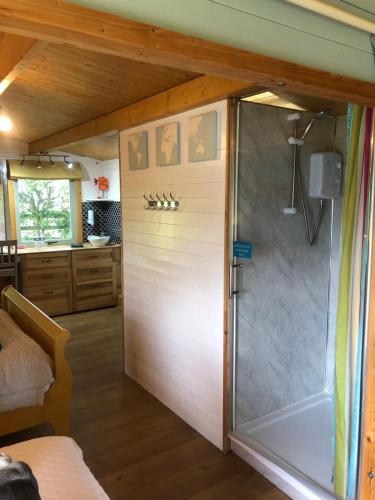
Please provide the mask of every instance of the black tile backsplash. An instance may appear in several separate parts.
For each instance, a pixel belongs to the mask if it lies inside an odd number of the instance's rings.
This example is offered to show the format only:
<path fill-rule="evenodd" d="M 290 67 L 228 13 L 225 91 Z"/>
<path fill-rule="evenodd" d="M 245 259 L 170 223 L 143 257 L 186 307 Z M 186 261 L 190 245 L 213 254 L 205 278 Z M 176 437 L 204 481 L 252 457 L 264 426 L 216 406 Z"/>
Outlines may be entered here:
<path fill-rule="evenodd" d="M 100 236 L 102 232 L 106 235 L 110 236 L 110 243 L 116 244 L 121 242 L 121 209 L 120 202 L 116 201 L 104 201 L 98 200 L 96 201 L 87 201 L 82 203 L 83 231 L 83 239 L 86 243 L 88 235 L 95 235 Z M 88 225 L 88 212 L 91 208 L 94 212 L 94 226 Z"/>

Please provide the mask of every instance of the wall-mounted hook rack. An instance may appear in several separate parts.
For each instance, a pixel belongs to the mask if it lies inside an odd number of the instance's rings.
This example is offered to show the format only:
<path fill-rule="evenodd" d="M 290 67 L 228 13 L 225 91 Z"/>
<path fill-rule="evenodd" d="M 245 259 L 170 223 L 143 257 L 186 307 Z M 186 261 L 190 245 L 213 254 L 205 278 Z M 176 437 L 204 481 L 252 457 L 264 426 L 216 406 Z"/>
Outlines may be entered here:
<path fill-rule="evenodd" d="M 173 211 L 179 209 L 179 202 L 171 192 L 169 192 L 169 198 L 163 191 L 160 195 L 157 191 L 154 196 L 150 192 L 147 197 L 146 193 L 142 193 L 143 198 L 146 200 L 147 204 L 143 207 L 148 210 L 148 209 L 155 210 L 153 209 L 162 210 L 171 210 Z"/>

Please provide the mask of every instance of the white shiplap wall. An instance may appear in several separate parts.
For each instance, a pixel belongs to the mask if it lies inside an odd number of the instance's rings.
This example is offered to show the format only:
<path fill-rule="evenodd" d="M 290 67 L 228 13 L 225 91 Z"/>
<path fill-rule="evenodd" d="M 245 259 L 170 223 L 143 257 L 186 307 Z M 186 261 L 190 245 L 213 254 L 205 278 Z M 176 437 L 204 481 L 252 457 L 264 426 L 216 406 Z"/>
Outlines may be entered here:
<path fill-rule="evenodd" d="M 123 223 L 125 346 L 126 373 L 143 386 L 219 448 L 223 446 L 223 368 L 224 268 L 225 189 L 227 144 L 227 103 L 222 101 L 120 133 Z M 187 123 L 188 117 L 214 110 L 218 113 L 218 148 L 216 160 L 188 164 Z M 179 166 L 157 167 L 155 155 L 155 126 L 175 121 L 180 121 L 181 161 Z M 142 129 L 148 131 L 149 169 L 129 172 L 127 156 L 127 136 Z M 180 200 L 180 209 L 175 212 L 145 210 L 142 193 L 172 191 Z"/>

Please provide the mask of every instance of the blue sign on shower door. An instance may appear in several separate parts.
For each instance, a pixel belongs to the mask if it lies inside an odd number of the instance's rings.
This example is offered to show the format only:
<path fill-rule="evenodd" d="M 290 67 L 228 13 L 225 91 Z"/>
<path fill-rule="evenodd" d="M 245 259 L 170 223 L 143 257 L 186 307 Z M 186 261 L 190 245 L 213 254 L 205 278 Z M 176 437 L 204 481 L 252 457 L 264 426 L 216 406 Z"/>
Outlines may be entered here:
<path fill-rule="evenodd" d="M 249 242 L 238 241 L 234 241 L 233 244 L 233 257 L 236 257 L 246 259 L 251 259 L 252 257 L 252 244 Z"/>

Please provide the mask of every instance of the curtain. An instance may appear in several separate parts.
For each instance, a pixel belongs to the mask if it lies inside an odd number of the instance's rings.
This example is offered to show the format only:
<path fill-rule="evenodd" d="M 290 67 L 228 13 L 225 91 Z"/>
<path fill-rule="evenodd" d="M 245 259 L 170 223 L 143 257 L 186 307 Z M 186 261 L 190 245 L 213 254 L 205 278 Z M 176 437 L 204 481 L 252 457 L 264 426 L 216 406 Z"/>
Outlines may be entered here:
<path fill-rule="evenodd" d="M 19 160 L 8 160 L 8 178 L 13 180 L 20 179 L 33 179 L 56 180 L 60 179 L 79 180 L 83 177 L 81 166 L 79 162 L 74 162 L 72 168 L 68 168 L 65 162 L 61 161 L 54 161 L 54 165 L 47 161 L 40 161 L 41 168 L 38 168 L 38 161 L 25 160 L 23 163 Z"/>
<path fill-rule="evenodd" d="M 341 254 L 336 326 L 335 383 L 334 406 L 334 484 L 336 494 L 342 498 L 353 497 L 355 493 L 357 470 L 360 414 L 362 359 L 363 341 L 365 326 L 365 303 L 369 218 L 371 209 L 369 191 L 371 138 L 373 110 L 356 105 L 350 108 L 349 120 L 350 133 L 346 169 L 341 234 Z"/>

